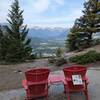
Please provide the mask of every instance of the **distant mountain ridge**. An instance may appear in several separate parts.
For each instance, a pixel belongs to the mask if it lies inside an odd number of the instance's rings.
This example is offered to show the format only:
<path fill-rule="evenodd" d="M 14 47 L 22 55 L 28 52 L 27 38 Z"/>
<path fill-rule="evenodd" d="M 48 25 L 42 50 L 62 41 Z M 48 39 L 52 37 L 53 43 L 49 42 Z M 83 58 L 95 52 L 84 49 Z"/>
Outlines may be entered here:
<path fill-rule="evenodd" d="M 29 28 L 29 31 L 28 36 L 32 37 L 36 37 L 44 39 L 53 38 L 64 38 L 64 40 L 67 35 L 69 31 L 69 29 L 68 28 L 56 27 L 44 27 L 34 26 L 33 28 Z M 1 27 L 2 26 L 10 25 L 8 23 L 0 23 Z"/>
<path fill-rule="evenodd" d="M 29 31 L 28 36 L 34 38 L 32 37 L 43 39 L 58 39 L 56 40 L 60 39 L 64 39 L 65 40 L 67 36 L 68 32 L 69 34 L 69 29 L 68 28 L 56 27 L 44 27 L 34 26 L 33 28 L 29 28 Z M 10 24 L 6 23 L 0 23 L 0 24 L 2 27 Z"/>
<path fill-rule="evenodd" d="M 61 38 L 65 39 L 69 31 L 70 30 L 66 28 L 56 27 L 52 28 L 48 27 L 44 28 L 38 27 L 34 27 L 30 29 L 29 30 L 29 34 L 28 35 L 32 37 L 36 37 L 44 39 L 48 39 L 53 38 L 51 39 L 56 38 Z"/>

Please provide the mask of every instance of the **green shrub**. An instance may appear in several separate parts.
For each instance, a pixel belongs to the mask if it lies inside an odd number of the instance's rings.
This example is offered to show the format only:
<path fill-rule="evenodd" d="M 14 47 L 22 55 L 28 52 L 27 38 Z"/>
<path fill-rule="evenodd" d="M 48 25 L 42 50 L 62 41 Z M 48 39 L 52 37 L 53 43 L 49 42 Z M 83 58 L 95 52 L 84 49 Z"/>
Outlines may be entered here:
<path fill-rule="evenodd" d="M 54 63 L 55 63 L 57 58 L 56 58 L 52 56 L 53 57 L 48 58 L 48 62 L 53 64 Z"/>
<path fill-rule="evenodd" d="M 70 58 L 69 60 L 72 62 L 74 62 L 80 64 L 85 64 L 94 62 L 99 61 L 100 61 L 100 53 L 98 53 L 95 51 L 90 51 L 84 54 L 75 56 Z"/>
<path fill-rule="evenodd" d="M 31 56 L 27 59 L 32 60 L 33 60 L 37 58 L 37 54 L 31 54 Z"/>
<path fill-rule="evenodd" d="M 48 59 L 48 62 L 56 65 L 56 66 L 60 66 L 66 63 L 67 63 L 66 59 L 62 57 L 56 58 L 57 57 L 52 57 Z"/>
<path fill-rule="evenodd" d="M 60 48 L 57 48 L 56 53 L 56 57 L 61 57 L 63 53 L 62 48 L 58 47 Z"/>
<path fill-rule="evenodd" d="M 100 43 L 100 39 L 93 39 L 92 44 L 93 45 L 99 45 Z"/>
<path fill-rule="evenodd" d="M 65 58 L 59 58 L 57 59 L 56 60 L 55 65 L 60 66 L 68 62 L 66 60 Z"/>

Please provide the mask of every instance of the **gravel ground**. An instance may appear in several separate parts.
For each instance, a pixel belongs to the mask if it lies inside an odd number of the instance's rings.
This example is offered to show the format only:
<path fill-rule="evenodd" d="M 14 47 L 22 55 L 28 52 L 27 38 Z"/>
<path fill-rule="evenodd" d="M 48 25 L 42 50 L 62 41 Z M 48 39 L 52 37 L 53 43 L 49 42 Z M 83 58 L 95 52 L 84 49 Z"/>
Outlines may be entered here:
<path fill-rule="evenodd" d="M 33 62 L 24 63 L 12 65 L 0 65 L 0 91 L 14 89 L 22 88 L 21 82 L 23 78 L 24 79 L 25 78 L 24 73 L 27 69 L 29 69 L 37 67 L 47 67 L 51 69 L 51 71 L 54 71 L 61 70 L 65 67 L 71 64 L 66 64 L 62 66 L 56 66 L 48 64 L 48 60 L 47 59 L 43 59 L 41 60 L 37 60 Z M 100 62 L 98 62 L 96 63 L 87 65 L 88 67 L 89 65 L 91 69 L 95 69 L 100 68 Z"/>
<path fill-rule="evenodd" d="M 43 59 L 41 60 L 37 60 L 33 62 L 21 63 L 22 64 L 8 65 L 0 65 L 0 91 L 14 89 L 22 88 L 21 82 L 23 78 L 24 79 L 25 78 L 24 73 L 27 69 L 29 69 L 37 67 L 49 67 L 51 70 L 52 71 L 58 70 L 63 68 L 63 66 L 61 67 L 59 67 L 48 64 L 48 60 L 47 59 Z"/>
<path fill-rule="evenodd" d="M 53 74 L 53 71 L 57 71 L 63 69 L 63 67 L 68 66 L 66 65 L 71 65 L 69 64 L 68 64 L 61 66 L 60 67 L 48 64 L 48 63 L 47 59 L 43 59 L 41 60 L 37 60 L 33 62 L 29 62 L 20 64 L 12 65 L 0 65 L 0 100 L 24 100 L 25 95 L 25 91 L 22 89 L 21 80 L 25 78 L 24 73 L 27 69 L 29 69 L 37 67 L 49 67 L 51 70 Z M 89 100 L 100 100 L 99 97 L 100 99 L 100 76 L 99 78 L 100 74 L 100 62 L 96 62 L 98 63 L 95 63 L 87 65 L 88 66 L 89 66 L 88 74 L 90 81 L 89 90 L 89 94 L 91 99 Z M 49 100 L 66 100 L 66 96 L 63 92 L 63 84 L 55 84 L 57 85 L 52 85 L 49 90 Z M 85 100 L 84 97 L 85 96 L 80 93 L 76 94 L 74 94 L 70 97 L 72 97 L 72 100 L 83 100 L 83 99 Z M 56 74 L 59 72 L 55 73 Z"/>
<path fill-rule="evenodd" d="M 88 88 L 89 93 L 89 97 L 90 99 L 88 100 L 100 100 L 100 77 L 99 79 L 100 74 L 100 70 L 89 69 L 87 74 L 89 78 L 89 83 L 90 81 Z M 0 92 L 0 100 L 24 100 L 25 98 L 25 93 L 24 89 L 20 88 L 22 89 L 16 89 L 8 91 L 4 91 Z M 49 89 L 49 100 L 67 100 L 67 95 L 65 95 L 63 91 L 64 91 L 63 85 L 62 83 L 58 83 L 58 84 L 51 85 L 51 87 Z M 71 100 L 85 100 L 85 98 L 84 94 L 80 93 L 72 93 L 71 96 Z M 44 100 L 43 98 L 39 100 Z M 56 75 L 58 72 L 55 72 Z"/>

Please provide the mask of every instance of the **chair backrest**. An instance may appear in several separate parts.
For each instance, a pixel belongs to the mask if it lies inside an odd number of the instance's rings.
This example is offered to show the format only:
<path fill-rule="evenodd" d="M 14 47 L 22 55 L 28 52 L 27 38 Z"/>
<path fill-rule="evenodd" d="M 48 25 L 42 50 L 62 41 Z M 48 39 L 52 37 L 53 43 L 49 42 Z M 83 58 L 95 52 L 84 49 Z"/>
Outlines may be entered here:
<path fill-rule="evenodd" d="M 66 78 L 72 78 L 72 75 L 81 75 L 83 78 L 85 75 L 87 70 L 85 66 L 81 65 L 71 65 L 73 66 L 65 67 L 63 70 L 65 77 Z"/>
<path fill-rule="evenodd" d="M 67 67 L 63 69 L 64 74 L 65 76 L 65 80 L 66 80 L 69 87 L 74 90 L 75 89 L 76 90 L 77 89 L 78 90 L 82 88 L 82 84 L 78 85 L 74 85 L 72 79 L 72 75 L 81 75 L 82 79 L 85 75 L 86 73 L 86 67 L 82 65 L 73 65 L 68 67 Z M 70 80 L 72 81 L 67 81 L 67 78 Z"/>
<path fill-rule="evenodd" d="M 47 68 L 35 68 L 37 69 L 32 69 L 25 72 L 26 80 L 29 82 L 38 82 L 47 80 L 50 72 L 51 71 Z"/>

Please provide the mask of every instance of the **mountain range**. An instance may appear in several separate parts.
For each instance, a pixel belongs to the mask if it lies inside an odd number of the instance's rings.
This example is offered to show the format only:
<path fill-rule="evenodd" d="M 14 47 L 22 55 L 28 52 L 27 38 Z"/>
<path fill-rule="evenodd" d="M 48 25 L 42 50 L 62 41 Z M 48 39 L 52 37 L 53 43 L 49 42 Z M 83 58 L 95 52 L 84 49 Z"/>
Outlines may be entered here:
<path fill-rule="evenodd" d="M 35 37 L 43 39 L 65 39 L 69 31 L 70 30 L 66 28 L 56 27 L 52 28 L 48 27 L 44 28 L 38 27 L 32 27 L 34 28 L 30 28 L 29 31 L 28 35 L 32 37 Z"/>
<path fill-rule="evenodd" d="M 31 28 L 29 28 L 29 31 L 28 36 L 33 37 L 31 38 L 35 38 L 36 36 L 36 38 L 47 39 L 65 39 L 68 33 L 69 33 L 69 29 L 68 28 L 56 27 L 43 27 L 35 26 Z M 5 26 L 9 24 L 7 23 L 0 23 L 1 26 Z"/>

